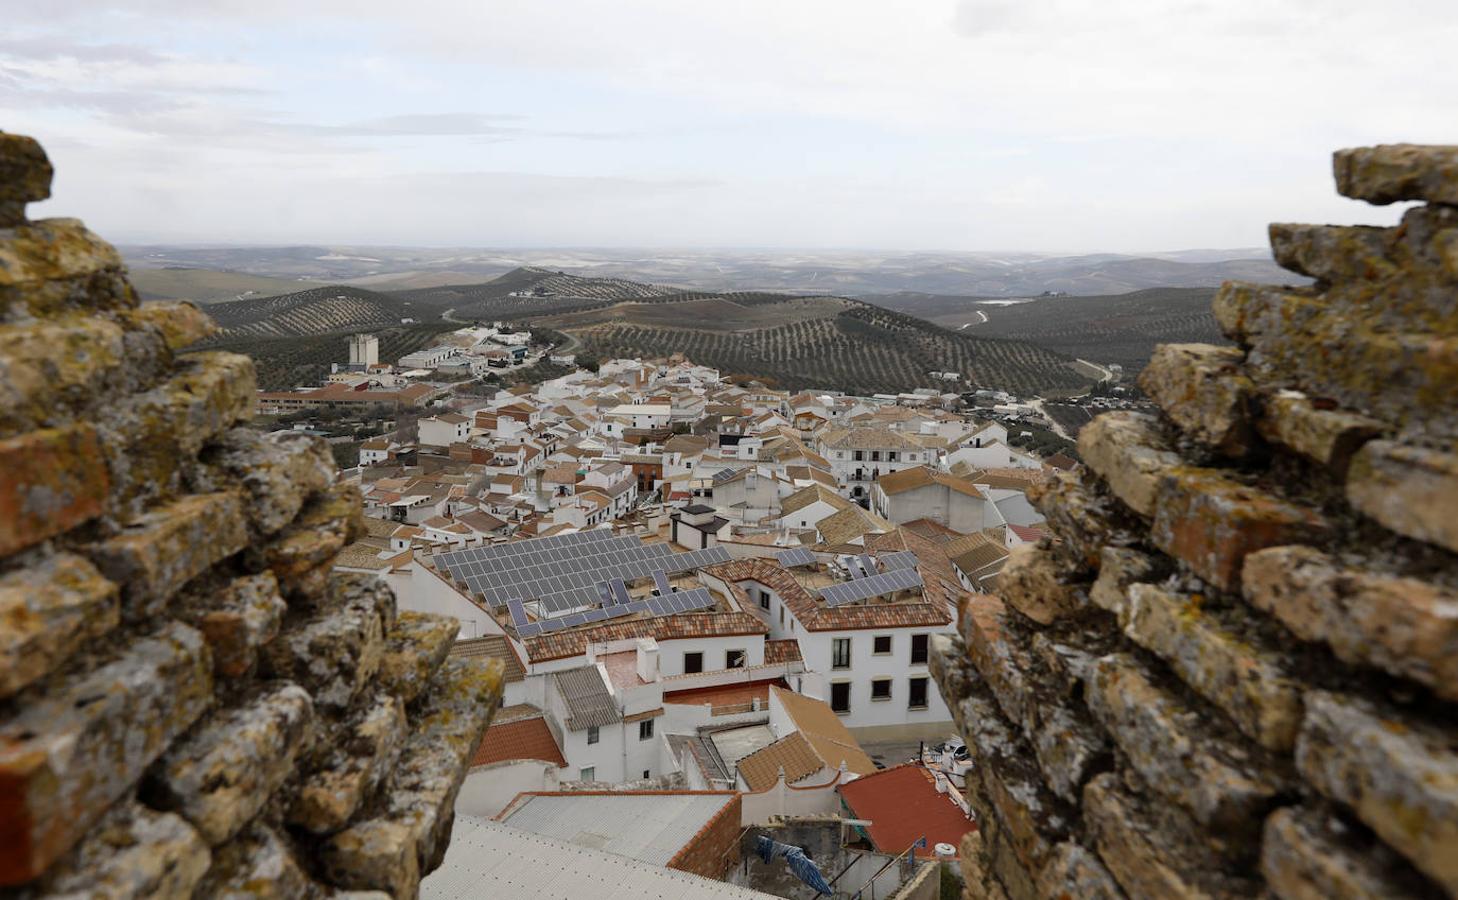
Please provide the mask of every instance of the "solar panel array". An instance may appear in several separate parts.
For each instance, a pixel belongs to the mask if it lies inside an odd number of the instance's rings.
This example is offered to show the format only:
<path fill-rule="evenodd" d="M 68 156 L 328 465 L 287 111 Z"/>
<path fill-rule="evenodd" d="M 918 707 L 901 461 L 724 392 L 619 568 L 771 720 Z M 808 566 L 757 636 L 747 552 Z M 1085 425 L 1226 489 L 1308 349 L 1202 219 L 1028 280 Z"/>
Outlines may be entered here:
<path fill-rule="evenodd" d="M 776 554 L 779 564 L 786 567 L 792 567 L 804 565 L 813 565 L 816 561 L 816 555 L 807 548 L 794 548 L 780 551 Z"/>
<path fill-rule="evenodd" d="M 900 569 L 832 585 L 819 590 L 820 597 L 829 605 L 834 607 L 923 585 L 919 571 L 915 567 Z"/>
<path fill-rule="evenodd" d="M 898 551 L 881 555 L 877 558 L 884 572 L 896 571 L 895 570 L 915 567 L 918 563 L 916 555 L 910 551 Z"/>
<path fill-rule="evenodd" d="M 436 565 L 495 609 L 507 605 L 521 637 L 644 611 L 666 614 L 713 605 L 712 595 L 703 589 L 675 593 L 656 609 L 630 599 L 624 582 L 657 574 L 678 573 L 730 561 L 730 556 L 721 546 L 676 554 L 666 543 L 645 544 L 636 536 L 616 536 L 604 529 L 460 550 L 435 556 Z M 537 600 L 544 614 L 555 617 L 531 623 L 522 603 Z"/>

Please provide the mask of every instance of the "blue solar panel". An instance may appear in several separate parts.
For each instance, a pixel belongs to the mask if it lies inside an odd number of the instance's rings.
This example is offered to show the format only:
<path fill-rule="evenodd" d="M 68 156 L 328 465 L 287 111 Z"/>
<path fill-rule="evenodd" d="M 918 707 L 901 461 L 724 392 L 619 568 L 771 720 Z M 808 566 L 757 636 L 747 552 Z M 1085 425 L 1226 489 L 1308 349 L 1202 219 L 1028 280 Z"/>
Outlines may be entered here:
<path fill-rule="evenodd" d="M 868 577 L 877 574 L 878 572 L 875 562 L 869 554 L 860 554 L 858 559 L 864 571 Z"/>
<path fill-rule="evenodd" d="M 865 578 L 832 585 L 820 590 L 820 596 L 828 605 L 836 606 L 916 587 L 922 584 L 920 573 L 914 567 L 875 575 Z"/>
<path fill-rule="evenodd" d="M 777 552 L 777 560 L 782 566 L 791 567 L 806 565 L 813 565 L 816 561 L 815 554 L 807 548 L 793 548 Z"/>
<path fill-rule="evenodd" d="M 915 567 L 918 561 L 914 553 L 907 551 L 897 551 L 892 553 L 879 555 L 878 560 L 883 571 L 889 572 L 901 569 Z"/>
<path fill-rule="evenodd" d="M 661 571 L 654 571 L 653 576 L 655 587 L 660 596 L 666 596 L 672 592 L 672 587 L 665 573 Z"/>

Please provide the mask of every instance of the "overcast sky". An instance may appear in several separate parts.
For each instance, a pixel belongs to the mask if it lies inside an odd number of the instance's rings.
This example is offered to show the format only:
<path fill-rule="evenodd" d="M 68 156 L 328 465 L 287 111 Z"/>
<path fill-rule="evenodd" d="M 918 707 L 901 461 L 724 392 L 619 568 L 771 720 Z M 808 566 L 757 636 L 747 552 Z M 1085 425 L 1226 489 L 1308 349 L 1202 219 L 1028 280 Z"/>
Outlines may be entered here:
<path fill-rule="evenodd" d="M 1269 220 L 1391 222 L 1397 213 L 1335 198 L 1328 154 L 1337 147 L 1390 141 L 1458 142 L 1458 17 L 1453 0 L 905 0 L 733 0 L 521 0 L 136 0 L 0 0 L 0 128 L 41 138 L 58 167 L 54 198 L 34 213 L 79 216 L 113 241 L 519 246 L 632 246 L 1124 251 L 1261 246 Z"/>

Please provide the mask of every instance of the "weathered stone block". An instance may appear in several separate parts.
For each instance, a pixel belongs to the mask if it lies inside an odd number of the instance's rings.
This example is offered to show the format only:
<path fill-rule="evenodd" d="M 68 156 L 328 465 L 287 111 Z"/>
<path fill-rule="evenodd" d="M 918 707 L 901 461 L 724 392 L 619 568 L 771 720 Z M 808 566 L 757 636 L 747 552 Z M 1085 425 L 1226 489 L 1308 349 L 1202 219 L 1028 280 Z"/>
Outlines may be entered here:
<path fill-rule="evenodd" d="M 1289 752 L 1294 744 L 1302 713 L 1301 697 L 1305 687 L 1294 675 L 1295 667 L 1279 650 L 1255 633 L 1255 629 L 1241 620 L 1241 609 L 1212 612 L 1203 608 L 1205 599 L 1197 595 L 1179 595 L 1150 584 L 1136 584 L 1129 588 L 1127 605 L 1121 619 L 1127 635 L 1136 643 L 1164 659 L 1186 684 L 1227 714 L 1245 735 L 1271 751 Z"/>
<path fill-rule="evenodd" d="M 1199 577 L 1224 590 L 1237 590 L 1245 555 L 1267 547 L 1322 539 L 1328 527 L 1316 510 L 1289 502 L 1254 487 L 1240 483 L 1216 470 L 1193 468 L 1173 469 L 1161 480 L 1150 538 L 1158 548 L 1184 561 Z"/>
<path fill-rule="evenodd" d="M 190 301 L 161 301 L 148 303 L 136 309 L 123 312 L 120 318 L 131 327 L 155 329 L 169 350 L 176 351 L 184 349 L 214 335 L 220 330 L 211 317 Z"/>
<path fill-rule="evenodd" d="M 292 522 L 309 499 L 333 483 L 338 471 L 327 445 L 320 439 L 303 434 L 263 435 L 252 429 L 238 428 L 226 433 L 217 444 L 204 454 L 204 461 L 213 466 L 218 487 L 240 485 L 250 500 L 249 514 L 255 530 L 260 535 L 270 535 Z"/>
<path fill-rule="evenodd" d="M 217 711 L 186 739 L 170 749 L 147 779 L 153 804 L 182 814 L 212 846 L 226 841 L 257 814 L 293 770 L 293 764 L 302 744 L 311 736 L 314 720 L 313 704 L 307 692 L 294 684 L 274 686 L 232 708 Z"/>
<path fill-rule="evenodd" d="M 1244 354 L 1238 349 L 1202 344 L 1164 344 L 1157 347 L 1149 363 L 1139 375 L 1139 385 L 1180 429 L 1197 440 L 1228 456 L 1237 457 L 1246 455 L 1254 445 L 1251 417 L 1253 386 L 1241 369 Z"/>
<path fill-rule="evenodd" d="M 70 679 L 27 706 L 0 728 L 0 885 L 15 885 L 35 878 L 86 834 L 110 805 L 134 785 L 148 765 L 206 709 L 212 698 L 211 664 L 201 634 L 174 623 L 133 644 L 113 662 Z"/>
<path fill-rule="evenodd" d="M 322 848 L 322 864 L 330 881 L 344 888 L 387 890 L 397 897 L 415 898 L 418 879 L 438 866 L 444 852 L 453 816 L 453 803 L 465 774 L 465 761 L 474 751 L 488 724 L 502 691 L 503 667 L 496 659 L 485 665 L 476 660 L 456 659 L 442 667 L 417 718 L 410 723 L 414 729 L 401 754 L 401 762 L 388 780 L 381 813 L 333 836 Z"/>
<path fill-rule="evenodd" d="M 70 316 L 62 319 L 33 321 L 22 324 L 0 325 L 0 435 L 11 435 L 25 430 L 68 422 L 74 412 L 89 409 L 98 399 L 113 395 L 126 363 L 122 328 L 105 319 Z"/>
<path fill-rule="evenodd" d="M 1125 895 L 1096 854 L 1077 843 L 1065 842 L 1056 847 L 1037 878 L 1038 895 L 1044 898 L 1082 898 L 1086 900 L 1123 900 Z"/>
<path fill-rule="evenodd" d="M 317 588 L 304 589 L 308 575 L 328 565 L 343 547 L 352 542 L 364 533 L 362 503 L 358 485 L 341 482 L 314 497 L 302 510 L 296 520 L 273 541 L 262 549 L 266 564 L 274 573 L 287 594 L 313 596 L 317 594 Z"/>
<path fill-rule="evenodd" d="M 119 621 L 116 586 L 102 577 L 86 559 L 70 554 L 59 554 L 31 566 L 0 576 L 0 683 L 0 698 L 9 696 L 57 668 L 83 641 L 111 630 Z"/>
<path fill-rule="evenodd" d="M 123 616 L 137 618 L 155 613 L 184 584 L 223 559 L 243 549 L 249 540 L 240 497 L 231 491 L 184 497 L 151 511 L 125 531 L 88 551 L 100 570 L 123 587 Z"/>
<path fill-rule="evenodd" d="M 219 590 L 210 586 L 189 592 L 178 615 L 203 632 L 211 648 L 216 674 L 233 679 L 245 675 L 256 662 L 260 648 L 277 636 L 287 606 L 279 595 L 277 582 L 272 573 L 264 573 L 235 579 Z"/>
<path fill-rule="evenodd" d="M 1353 458 L 1348 474 L 1346 498 L 1360 512 L 1399 534 L 1458 552 L 1458 454 L 1446 453 L 1384 441 L 1370 441 Z"/>
<path fill-rule="evenodd" d="M 1179 821 L 1177 811 L 1161 810 L 1124 790 L 1112 773 L 1094 778 L 1085 789 L 1083 809 L 1087 832 L 1108 871 L 1131 898 L 1251 898 L 1259 895 L 1258 884 L 1223 869 L 1221 861 L 1209 852 L 1187 824 Z"/>
<path fill-rule="evenodd" d="M 95 429 L 88 425 L 73 426 L 29 432 L 0 442 L 0 470 L 7 474 L 0 482 L 0 555 L 7 555 L 63 532 L 101 513 L 109 486 L 106 470 L 100 461 L 100 446 Z"/>
<path fill-rule="evenodd" d="M 1286 447 L 1343 477 L 1353 454 L 1367 441 L 1382 434 L 1385 428 L 1382 422 L 1353 412 L 1321 408 L 1303 393 L 1292 391 L 1282 391 L 1264 400 L 1262 413 L 1257 423 L 1258 432 L 1267 440 Z"/>
<path fill-rule="evenodd" d="M 0 228 L 9 227 L 25 222 L 25 204 L 48 199 L 50 191 L 53 169 L 41 145 L 32 137 L 0 132 Z"/>
<path fill-rule="evenodd" d="M 48 219 L 18 226 L 0 239 L 0 319 L 52 315 L 67 309 L 118 309 L 135 307 L 138 302 L 135 292 L 122 276 L 122 259 L 114 247 L 86 229 L 78 219 Z"/>
<path fill-rule="evenodd" d="M 1145 524 L 1120 503 L 1072 473 L 1058 472 L 1044 482 L 1030 486 L 1026 492 L 1027 499 L 1045 516 L 1047 523 L 1064 542 L 1065 555 L 1076 560 L 1088 571 L 1098 568 L 1100 554 L 1105 547 L 1123 547 L 1137 542 L 1143 536 Z"/>
<path fill-rule="evenodd" d="M 1085 464 L 1104 480 L 1118 499 L 1143 516 L 1153 516 L 1156 491 L 1165 473 L 1182 464 L 1182 460 L 1161 434 L 1153 417 L 1137 413 L 1111 412 L 1096 417 L 1081 430 L 1078 436 L 1078 448 Z"/>
<path fill-rule="evenodd" d="M 460 628 L 460 621 L 449 616 L 407 611 L 401 611 L 389 636 L 378 676 L 379 684 L 408 703 L 423 691 L 434 674 L 444 662 Z"/>
<path fill-rule="evenodd" d="M 339 595 L 326 609 L 311 618 L 301 619 L 287 626 L 281 634 L 263 648 L 261 659 L 263 671 L 270 676 L 292 680 L 308 689 L 317 705 L 331 711 L 345 710 L 357 694 L 378 672 L 384 650 L 384 633 L 394 619 L 393 598 L 387 588 L 376 589 L 353 585 L 346 591 L 336 585 Z"/>
<path fill-rule="evenodd" d="M 1380 205 L 1409 200 L 1419 200 L 1433 203 L 1458 204 L 1458 147 L 1405 144 L 1392 144 L 1339 150 L 1333 155 L 1333 168 L 1338 192 L 1345 196 Z"/>
<path fill-rule="evenodd" d="M 1292 546 L 1266 549 L 1248 557 L 1243 577 L 1244 596 L 1254 606 L 1275 615 L 1297 638 L 1327 643 L 1339 659 L 1349 663 L 1370 665 L 1429 686 L 1442 698 L 1458 701 L 1458 594 L 1427 581 L 1381 574 L 1345 567 L 1327 555 L 1308 547 Z"/>
<path fill-rule="evenodd" d="M 1273 804 L 1286 785 L 1256 753 L 1218 733 L 1219 726 L 1186 705 L 1176 695 L 1157 684 L 1151 674 L 1131 656 L 1116 653 L 1099 660 L 1086 697 L 1089 708 L 1152 789 L 1188 811 L 1197 822 L 1234 839 L 1253 838 L 1266 809 Z"/>
<path fill-rule="evenodd" d="M 1296 749 L 1296 767 L 1310 785 L 1325 796 L 1347 805 L 1386 842 L 1451 893 L 1458 893 L 1458 755 L 1452 730 L 1433 727 L 1354 697 L 1314 691 L 1306 696 L 1306 715 Z"/>
<path fill-rule="evenodd" d="M 1171 567 L 1165 559 L 1130 548 L 1108 547 L 1102 551 L 1098 578 L 1089 592 L 1090 599 L 1097 607 L 1120 616 L 1126 604 L 1127 590 L 1136 583 L 1157 581 L 1167 575 Z"/>
<path fill-rule="evenodd" d="M 1327 303 L 1310 289 L 1271 286 L 1237 281 L 1226 281 L 1218 290 L 1212 302 L 1212 312 L 1225 335 L 1245 347 L 1261 336 L 1280 341 L 1282 335 L 1296 332 L 1327 309 Z"/>
<path fill-rule="evenodd" d="M 1398 268 L 1390 257 L 1390 246 L 1394 242 L 1396 229 L 1370 226 L 1344 226 L 1273 223 L 1268 228 L 1270 243 L 1276 263 L 1289 270 L 1324 282 L 1386 279 L 1397 273 Z"/>
<path fill-rule="evenodd" d="M 1287 807 L 1274 812 L 1266 821 L 1261 860 L 1261 870 L 1272 893 L 1283 900 L 1360 900 L 1364 898 L 1406 898 L 1435 897 L 1437 893 L 1424 883 L 1394 854 L 1378 842 L 1360 839 L 1351 828 L 1329 813 L 1308 807 Z"/>
<path fill-rule="evenodd" d="M 1076 582 L 1076 574 L 1060 564 L 1050 549 L 1033 544 L 1023 544 L 1012 549 L 998 577 L 998 592 L 1005 601 L 1034 622 L 1044 626 L 1086 610 L 1088 604 L 1087 585 Z"/>
<path fill-rule="evenodd" d="M 208 846 L 185 820 L 171 813 L 157 812 L 128 800 L 116 804 L 69 855 L 51 868 L 35 894 L 48 900 L 91 898 L 95 900 L 186 900 L 191 897 L 212 863 Z"/>
<path fill-rule="evenodd" d="M 301 867 L 284 839 L 272 828 L 264 824 L 254 824 L 232 841 L 214 849 L 214 863 L 199 891 L 199 895 L 218 900 L 285 900 L 320 896 L 322 892 Z"/>
<path fill-rule="evenodd" d="M 372 698 L 321 747 L 320 758 L 313 762 L 288 813 L 289 824 L 317 834 L 333 833 L 345 827 L 365 800 L 374 793 L 385 776 L 395 768 L 407 729 L 404 704 L 399 696 L 381 694 Z"/>

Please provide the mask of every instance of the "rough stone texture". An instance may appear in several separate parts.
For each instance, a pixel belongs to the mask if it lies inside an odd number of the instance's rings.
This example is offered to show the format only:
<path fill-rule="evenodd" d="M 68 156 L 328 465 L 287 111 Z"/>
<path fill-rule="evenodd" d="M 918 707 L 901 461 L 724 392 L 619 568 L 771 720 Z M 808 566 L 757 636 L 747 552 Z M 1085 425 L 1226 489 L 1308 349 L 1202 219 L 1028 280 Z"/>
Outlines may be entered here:
<path fill-rule="evenodd" d="M 1345 196 L 1381 205 L 1408 200 L 1419 200 L 1433 203 L 1458 204 L 1458 147 L 1391 144 L 1337 151 L 1333 166 L 1338 192 Z"/>
<path fill-rule="evenodd" d="M 1168 344 L 1159 346 L 1139 377 L 1139 386 L 1157 403 L 1175 424 L 1192 437 L 1229 456 L 1243 456 L 1252 449 L 1251 401 L 1253 385 L 1240 369 L 1244 354 L 1235 349 L 1201 344 Z"/>
<path fill-rule="evenodd" d="M 0 694 L 0 698 L 7 697 L 59 666 L 86 640 L 109 631 L 119 622 L 116 586 L 103 578 L 88 561 L 73 554 L 59 554 L 31 567 L 0 575 Z"/>
<path fill-rule="evenodd" d="M 0 133 L 0 526 L 0 896 L 20 898 L 325 897 L 386 900 L 329 883 L 321 840 L 372 824 L 399 826 L 372 845 L 375 853 L 409 861 L 388 880 L 405 897 L 444 854 L 456 789 L 499 698 L 500 667 L 463 659 L 441 674 L 450 637 L 439 623 L 408 619 L 396 629 L 394 599 L 387 586 L 370 575 L 331 576 L 336 552 L 360 533 L 358 494 L 332 486 L 338 475 L 326 446 L 301 436 L 266 438 L 240 428 L 256 407 L 255 372 L 246 356 L 188 350 L 217 331 L 207 315 L 191 303 L 140 304 L 116 250 L 75 220 L 27 221 L 24 204 L 47 196 L 52 170 L 34 140 Z M 302 686 L 264 679 L 279 671 L 297 674 Z M 277 567 L 294 607 L 284 604 Z M 396 765 L 408 740 L 411 761 Z"/>
<path fill-rule="evenodd" d="M 172 900 L 192 897 L 211 864 L 212 856 L 206 843 L 180 816 L 155 811 L 135 803 L 119 803 L 95 826 L 85 840 L 49 873 L 37 895 L 56 900 L 83 900 Z"/>
<path fill-rule="evenodd" d="M 977 765 L 965 791 L 981 829 L 963 844 L 968 897 L 1108 896 L 1108 873 L 1129 897 L 1458 897 L 1458 505 L 1458 149 L 1399 146 L 1342 151 L 1334 162 L 1342 191 L 1381 203 L 1427 198 L 1390 228 L 1273 224 L 1269 235 L 1276 261 L 1316 283 L 1288 288 L 1227 281 L 1211 304 L 1218 324 L 1240 349 L 1182 345 L 1158 349 L 1139 382 L 1162 411 L 1101 414 L 1079 433 L 1084 469 L 1059 473 L 1027 494 L 1046 519 L 1054 564 L 1027 549 L 1011 561 L 997 599 L 963 601 L 960 641 L 935 642 L 931 669 Z M 1086 606 L 1075 614 L 1046 600 L 1050 586 L 1089 582 Z M 1054 741 L 1058 722 L 1084 723 Z"/>
<path fill-rule="evenodd" d="M 1108 730 L 1133 767 L 1156 792 L 1185 808 L 1200 824 L 1235 836 L 1260 825 L 1261 813 L 1272 804 L 1285 785 L 1255 754 L 1218 733 L 1217 726 L 1151 680 L 1146 670 L 1130 656 L 1113 655 L 1100 660 L 1089 687 L 1088 700 L 1092 712 Z"/>
<path fill-rule="evenodd" d="M 227 840 L 259 811 L 292 771 L 295 754 L 310 735 L 314 717 L 310 696 L 296 685 L 284 684 L 252 698 L 237 707 L 218 711 L 163 757 L 150 779 L 149 793 L 156 805 L 179 812 L 192 823 L 212 846 Z"/>
<path fill-rule="evenodd" d="M 290 824 L 318 834 L 332 833 L 344 827 L 364 800 L 377 789 L 381 781 L 395 766 L 407 726 L 403 699 L 386 693 L 371 698 L 355 716 L 322 742 L 319 755 L 288 813 Z"/>
<path fill-rule="evenodd" d="M 1000 595 L 1021 613 L 1038 624 L 1047 625 L 1057 620 L 1074 615 L 1087 606 L 1087 585 L 1069 583 L 1073 575 L 1062 567 L 1050 549 L 1033 544 L 1023 544 L 1012 549 L 999 575 L 998 583 Z"/>
<path fill-rule="evenodd" d="M 1382 709 L 1367 701 L 1325 692 L 1314 692 L 1307 697 L 1307 710 L 1295 756 L 1299 771 L 1315 789 L 1331 799 L 1346 804 L 1387 843 L 1451 893 L 1458 893 L 1458 747 L 1450 732 Z"/>
<path fill-rule="evenodd" d="M 1347 497 L 1353 507 L 1395 532 L 1458 552 L 1458 454 L 1441 452 L 1384 441 L 1372 441 L 1364 446 L 1352 460 L 1347 483 Z"/>
<path fill-rule="evenodd" d="M 1458 593 L 1413 577 L 1398 577 L 1346 567 L 1322 552 L 1301 545 L 1267 549 L 1248 557 L 1243 578 L 1244 595 L 1252 605 L 1276 616 L 1295 636 L 1303 640 L 1325 642 L 1342 661 L 1373 666 L 1431 687 L 1438 695 L 1448 700 L 1458 700 Z"/>
<path fill-rule="evenodd" d="M 1083 427 L 1078 436 L 1078 448 L 1086 464 L 1106 482 L 1114 494 L 1130 508 L 1146 517 L 1153 516 L 1156 493 L 1167 471 L 1181 464 L 1181 458 L 1165 440 L 1152 416 L 1121 412 L 1101 415 Z"/>
<path fill-rule="evenodd" d="M 211 699 L 211 672 L 205 644 L 198 633 L 182 625 L 172 625 L 131 645 L 119 659 L 66 682 L 0 727 L 0 884 L 15 884 L 36 877 L 92 828 L 109 806 L 137 782 L 148 765 L 205 710 Z"/>
<path fill-rule="evenodd" d="M 1201 578 L 1225 590 L 1238 590 L 1241 568 L 1247 554 L 1266 547 L 1323 538 L 1327 525 L 1315 510 L 1295 504 L 1225 476 L 1217 470 L 1182 467 L 1169 472 L 1161 481 L 1150 539 L 1156 546 L 1187 564 Z"/>
<path fill-rule="evenodd" d="M 1204 598 L 1198 595 L 1180 595 L 1146 583 L 1130 587 L 1127 606 L 1121 618 L 1125 632 L 1133 641 L 1165 660 L 1177 676 L 1203 697 L 1226 713 L 1245 735 L 1272 751 L 1291 751 L 1302 714 L 1301 696 L 1306 686 L 1294 677 L 1295 667 L 1280 651 L 1242 625 L 1238 615 L 1203 609 Z"/>
<path fill-rule="evenodd" d="M 102 512 L 109 485 L 105 470 L 94 464 L 101 453 L 96 430 L 87 424 L 62 428 L 35 431 L 0 442 L 0 469 L 6 476 L 0 483 L 0 555 L 13 553 L 79 525 Z"/>
<path fill-rule="evenodd" d="M 1384 423 L 1370 417 L 1342 410 L 1324 409 L 1305 395 L 1296 391 L 1281 391 L 1264 400 L 1263 409 L 1256 428 L 1267 441 L 1285 446 L 1306 458 L 1330 469 L 1340 478 L 1345 475 L 1352 456 L 1365 442 L 1384 433 Z"/>
<path fill-rule="evenodd" d="M 1407 898 L 1436 897 L 1441 895 L 1381 844 L 1359 838 L 1355 829 L 1339 820 L 1335 814 L 1307 807 L 1288 807 L 1277 811 L 1266 821 L 1260 868 L 1273 894 L 1285 900 L 1364 900 L 1368 898 Z"/>
<path fill-rule="evenodd" d="M 240 497 L 232 492 L 187 496 L 149 513 L 125 531 L 92 550 L 92 558 L 102 572 L 122 586 L 124 615 L 134 618 L 153 614 L 182 586 L 218 562 L 244 548 L 248 538 Z"/>

